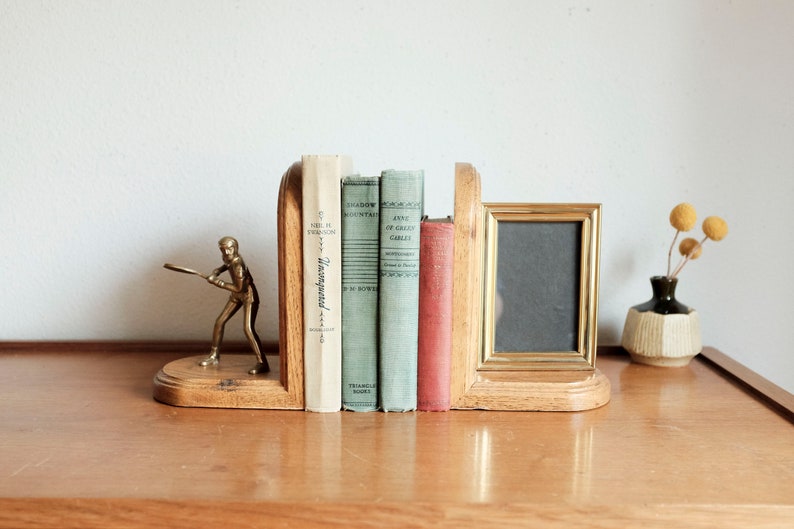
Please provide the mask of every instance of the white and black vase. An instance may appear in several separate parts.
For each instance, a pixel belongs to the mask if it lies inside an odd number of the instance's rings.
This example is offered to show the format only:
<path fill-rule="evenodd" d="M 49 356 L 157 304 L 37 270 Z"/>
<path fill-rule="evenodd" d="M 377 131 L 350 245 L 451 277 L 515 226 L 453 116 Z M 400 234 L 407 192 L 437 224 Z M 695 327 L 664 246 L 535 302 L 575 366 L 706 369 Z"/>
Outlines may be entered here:
<path fill-rule="evenodd" d="M 622 335 L 622 345 L 629 353 L 635 362 L 656 366 L 673 367 L 686 366 L 702 349 L 699 319 L 697 312 L 674 298 L 678 279 L 664 276 L 655 276 L 650 279 L 654 296 L 649 301 L 629 308 Z"/>

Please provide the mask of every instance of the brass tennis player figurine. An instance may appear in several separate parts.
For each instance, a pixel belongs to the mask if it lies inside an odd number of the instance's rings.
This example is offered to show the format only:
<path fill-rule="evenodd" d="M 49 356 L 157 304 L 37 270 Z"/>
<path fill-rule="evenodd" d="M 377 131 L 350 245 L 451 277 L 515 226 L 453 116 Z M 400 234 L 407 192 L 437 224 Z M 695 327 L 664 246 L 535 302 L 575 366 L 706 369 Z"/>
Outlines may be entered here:
<path fill-rule="evenodd" d="M 259 304 L 259 297 L 251 275 L 238 251 L 238 241 L 231 237 L 224 237 L 217 243 L 223 259 L 223 264 L 209 275 L 187 268 L 166 263 L 164 267 L 171 270 L 197 275 L 204 278 L 210 283 L 220 288 L 230 291 L 230 296 L 224 308 L 216 320 L 212 337 L 212 343 L 209 356 L 198 363 L 202 366 L 218 365 L 220 356 L 219 351 L 223 336 L 226 323 L 240 308 L 244 308 L 244 331 L 250 346 L 257 358 L 257 364 L 248 373 L 253 374 L 267 373 L 269 369 L 267 361 L 262 352 L 260 339 L 255 330 L 255 325 Z M 221 274 L 228 271 L 232 282 L 223 281 L 217 277 Z"/>

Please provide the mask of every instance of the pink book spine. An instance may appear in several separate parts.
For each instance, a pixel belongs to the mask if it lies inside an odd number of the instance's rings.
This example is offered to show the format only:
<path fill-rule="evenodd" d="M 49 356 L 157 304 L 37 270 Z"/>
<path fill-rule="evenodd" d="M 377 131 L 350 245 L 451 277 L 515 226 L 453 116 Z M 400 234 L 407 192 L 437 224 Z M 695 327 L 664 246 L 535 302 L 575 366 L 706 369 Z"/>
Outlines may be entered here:
<path fill-rule="evenodd" d="M 452 316 L 453 238 L 454 231 L 451 219 L 422 220 L 420 228 L 419 303 L 417 377 L 417 409 L 423 411 L 446 411 L 450 409 L 451 346 Z"/>

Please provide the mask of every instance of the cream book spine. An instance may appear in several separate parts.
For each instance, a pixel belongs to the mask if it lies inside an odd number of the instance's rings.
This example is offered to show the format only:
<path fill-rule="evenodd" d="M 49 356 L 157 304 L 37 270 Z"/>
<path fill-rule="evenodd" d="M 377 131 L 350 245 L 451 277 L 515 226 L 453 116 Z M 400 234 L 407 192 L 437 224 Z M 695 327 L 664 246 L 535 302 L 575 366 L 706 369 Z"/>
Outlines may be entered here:
<path fill-rule="evenodd" d="M 351 157 L 338 155 L 303 155 L 302 160 L 303 185 L 302 190 L 304 333 L 304 378 L 305 410 L 316 412 L 335 412 L 341 409 L 342 318 L 341 289 L 341 178 L 353 172 Z"/>

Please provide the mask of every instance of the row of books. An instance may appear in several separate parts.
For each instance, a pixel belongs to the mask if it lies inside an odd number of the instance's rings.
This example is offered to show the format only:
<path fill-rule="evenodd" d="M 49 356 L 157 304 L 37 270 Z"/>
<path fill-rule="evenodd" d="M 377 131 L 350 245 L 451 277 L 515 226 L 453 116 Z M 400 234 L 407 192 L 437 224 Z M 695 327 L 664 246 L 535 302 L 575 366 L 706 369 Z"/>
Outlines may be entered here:
<path fill-rule="evenodd" d="M 450 386 L 453 230 L 452 219 L 429 219 L 424 216 L 424 172 L 385 170 L 378 176 L 354 175 L 350 157 L 334 155 L 307 155 L 302 157 L 302 183 L 305 409 L 314 412 L 357 411 L 441 411 L 450 409 Z"/>

